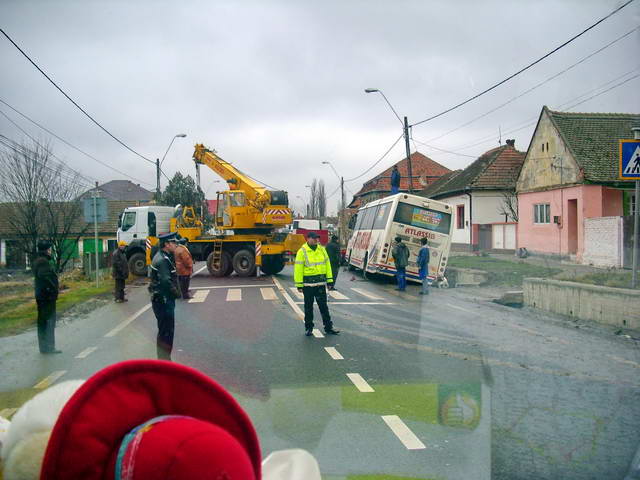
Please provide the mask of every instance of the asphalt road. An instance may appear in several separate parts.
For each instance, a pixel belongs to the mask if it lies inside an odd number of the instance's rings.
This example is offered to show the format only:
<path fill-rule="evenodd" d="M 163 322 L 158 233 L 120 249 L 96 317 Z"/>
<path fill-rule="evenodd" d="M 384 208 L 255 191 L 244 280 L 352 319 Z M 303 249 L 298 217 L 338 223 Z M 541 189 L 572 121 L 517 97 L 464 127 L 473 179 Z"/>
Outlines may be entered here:
<path fill-rule="evenodd" d="M 365 281 L 357 274 L 342 271 L 329 305 L 339 337 L 323 337 L 320 316 L 316 311 L 316 337 L 305 337 L 300 315 L 302 306 L 294 288 L 290 267 L 277 277 L 213 279 L 204 270 L 193 277 L 194 300 L 178 302 L 173 360 L 199 369 L 229 389 L 253 419 L 265 455 L 276 449 L 301 447 L 314 453 L 326 478 L 347 478 L 358 475 L 376 475 L 433 479 L 622 479 L 640 442 L 640 355 L 635 340 L 617 336 L 605 327 L 575 323 L 527 309 L 517 310 L 491 303 L 483 291 L 471 289 L 433 290 L 428 297 L 417 296 L 418 286 L 410 286 L 408 293 L 399 293 L 384 279 Z M 56 336 L 63 355 L 43 356 L 37 354 L 35 331 L 0 339 L 0 414 L 7 415 L 42 388 L 59 380 L 87 377 L 104 366 L 129 358 L 155 358 L 155 322 L 144 286 L 129 287 L 128 304 L 110 304 L 73 323 L 59 325 Z"/>

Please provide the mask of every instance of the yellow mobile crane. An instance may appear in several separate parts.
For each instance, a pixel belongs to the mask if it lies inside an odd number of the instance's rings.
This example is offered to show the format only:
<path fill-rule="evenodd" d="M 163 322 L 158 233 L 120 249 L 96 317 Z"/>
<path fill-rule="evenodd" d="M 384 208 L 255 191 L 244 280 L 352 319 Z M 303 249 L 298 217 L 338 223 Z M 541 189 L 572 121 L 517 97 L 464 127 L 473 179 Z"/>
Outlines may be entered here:
<path fill-rule="evenodd" d="M 195 258 L 206 259 L 209 272 L 214 276 L 219 277 L 230 275 L 234 271 L 240 276 L 244 277 L 254 275 L 257 264 L 265 274 L 274 274 L 280 272 L 287 263 L 291 263 L 295 254 L 305 240 L 303 236 L 279 231 L 292 223 L 292 212 L 288 205 L 288 195 L 286 191 L 269 190 L 201 144 L 196 144 L 193 156 L 196 166 L 205 165 L 222 177 L 228 184 L 229 190 L 218 192 L 217 210 L 215 214 L 216 235 L 203 235 L 203 224 L 191 208 L 184 208 L 179 216 L 171 220 L 171 230 L 188 239 L 190 250 Z"/>

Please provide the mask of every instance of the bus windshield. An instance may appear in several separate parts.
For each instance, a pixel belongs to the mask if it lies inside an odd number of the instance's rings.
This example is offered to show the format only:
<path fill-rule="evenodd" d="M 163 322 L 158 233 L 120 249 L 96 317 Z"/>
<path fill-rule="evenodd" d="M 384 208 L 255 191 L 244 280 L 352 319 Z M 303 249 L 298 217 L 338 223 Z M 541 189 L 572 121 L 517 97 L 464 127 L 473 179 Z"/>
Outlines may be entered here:
<path fill-rule="evenodd" d="M 399 202 L 395 213 L 394 222 L 405 224 L 443 234 L 449 234 L 450 230 L 451 215 L 447 213 L 442 212 L 405 203 Z"/>

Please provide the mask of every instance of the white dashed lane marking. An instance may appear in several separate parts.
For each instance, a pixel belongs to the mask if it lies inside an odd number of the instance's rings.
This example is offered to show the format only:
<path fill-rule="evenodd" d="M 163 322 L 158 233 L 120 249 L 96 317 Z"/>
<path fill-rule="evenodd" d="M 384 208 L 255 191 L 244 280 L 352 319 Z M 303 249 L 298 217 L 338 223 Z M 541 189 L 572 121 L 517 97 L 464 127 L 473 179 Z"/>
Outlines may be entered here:
<path fill-rule="evenodd" d="M 335 347 L 325 347 L 325 351 L 330 355 L 332 359 L 337 360 L 343 360 L 344 358 L 337 350 Z"/>
<path fill-rule="evenodd" d="M 96 346 L 90 347 L 89 347 L 84 350 L 74 357 L 77 359 L 83 359 L 85 358 L 92 353 L 97 350 L 97 347 Z"/>
<path fill-rule="evenodd" d="M 273 288 L 262 288 L 260 289 L 262 297 L 265 300 L 277 300 L 277 296 Z"/>
<path fill-rule="evenodd" d="M 346 373 L 347 376 L 361 393 L 371 393 L 375 391 L 364 379 L 360 374 L 356 373 Z"/>
<path fill-rule="evenodd" d="M 44 389 L 50 386 L 67 372 L 66 370 L 62 370 L 58 371 L 55 371 L 45 378 L 36 384 L 33 388 L 36 389 Z"/>
<path fill-rule="evenodd" d="M 194 293 L 193 298 L 189 299 L 187 303 L 203 303 L 206 299 L 209 293 L 209 290 L 199 290 Z"/>
<path fill-rule="evenodd" d="M 388 415 L 386 416 L 382 416 L 383 421 L 387 424 L 392 431 L 403 444 L 406 448 L 410 450 L 425 449 L 426 447 L 424 444 L 397 415 Z"/>
<path fill-rule="evenodd" d="M 105 337 L 113 337 L 139 316 L 147 310 L 151 308 L 151 302 L 143 307 L 127 319 L 122 322 L 117 326 L 105 335 Z"/>
<path fill-rule="evenodd" d="M 227 293 L 226 301 L 241 301 L 242 299 L 242 290 L 238 288 L 236 289 L 229 289 Z"/>

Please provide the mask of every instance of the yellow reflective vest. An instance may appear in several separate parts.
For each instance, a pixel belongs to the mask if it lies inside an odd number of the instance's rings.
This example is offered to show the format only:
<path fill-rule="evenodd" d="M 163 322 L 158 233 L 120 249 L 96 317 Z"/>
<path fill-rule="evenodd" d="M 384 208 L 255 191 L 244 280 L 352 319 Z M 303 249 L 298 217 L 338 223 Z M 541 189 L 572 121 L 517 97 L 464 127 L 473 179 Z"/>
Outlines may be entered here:
<path fill-rule="evenodd" d="M 297 252 L 294 268 L 294 279 L 296 287 L 325 285 L 328 283 L 333 283 L 333 277 L 329 257 L 324 247 L 318 244 L 314 251 L 306 242 Z"/>

